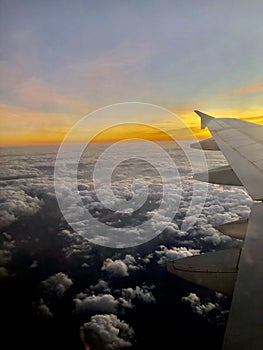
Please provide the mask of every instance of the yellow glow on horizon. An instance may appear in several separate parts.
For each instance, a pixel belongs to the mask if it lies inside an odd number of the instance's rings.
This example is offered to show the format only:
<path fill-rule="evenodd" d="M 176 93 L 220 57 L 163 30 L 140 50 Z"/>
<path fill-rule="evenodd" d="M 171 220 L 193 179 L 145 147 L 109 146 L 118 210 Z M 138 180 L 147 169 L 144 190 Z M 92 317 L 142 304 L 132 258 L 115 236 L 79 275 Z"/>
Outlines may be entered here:
<path fill-rule="evenodd" d="M 97 135 L 92 140 L 92 142 L 114 142 L 129 139 L 144 139 L 152 141 L 169 141 L 173 139 L 167 133 L 163 132 L 157 128 L 144 125 L 136 124 L 128 124 L 126 125 L 122 125 L 113 127 L 105 130 Z"/>
<path fill-rule="evenodd" d="M 60 144 L 70 129 L 80 117 L 67 114 L 46 112 L 32 111 L 19 107 L 0 104 L 0 146 L 30 145 L 53 144 Z M 152 122 L 152 127 L 136 124 L 130 124 L 113 127 L 102 132 L 92 139 L 92 142 L 114 142 L 131 138 L 141 138 L 153 141 L 167 141 L 173 139 L 180 140 L 191 139 L 191 131 L 197 139 L 201 139 L 210 137 L 210 133 L 208 129 L 200 130 L 200 119 L 192 110 L 193 106 L 183 109 L 170 108 L 178 117 L 183 122 L 178 124 L 173 116 Z M 259 109 L 249 110 L 234 110 L 220 109 L 207 111 L 200 107 L 203 112 L 219 118 L 238 118 L 263 125 L 263 111 Z M 86 142 L 90 135 L 95 134 L 94 130 L 79 130 L 69 142 L 76 143 Z"/>

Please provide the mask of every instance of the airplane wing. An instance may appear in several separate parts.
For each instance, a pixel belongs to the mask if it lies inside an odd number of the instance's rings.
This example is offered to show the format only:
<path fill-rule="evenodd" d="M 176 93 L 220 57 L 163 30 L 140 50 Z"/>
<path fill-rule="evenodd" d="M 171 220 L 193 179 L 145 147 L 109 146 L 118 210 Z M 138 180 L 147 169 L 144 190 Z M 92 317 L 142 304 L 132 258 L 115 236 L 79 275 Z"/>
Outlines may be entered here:
<path fill-rule="evenodd" d="M 221 150 L 230 166 L 214 169 L 208 173 L 209 182 L 222 184 L 243 185 L 254 202 L 248 222 L 236 222 L 223 225 L 219 228 L 222 232 L 232 237 L 245 240 L 240 250 L 233 249 L 210 253 L 168 262 L 167 269 L 178 276 L 195 283 L 228 294 L 233 294 L 230 312 L 224 337 L 223 350 L 263 350 L 263 344 L 263 126 L 231 118 L 214 118 L 199 111 L 195 111 L 201 118 L 201 128 L 208 127 L 213 137 L 212 139 L 202 141 L 192 147 L 210 150 Z M 193 176 L 203 182 L 208 176 L 201 173 Z"/>

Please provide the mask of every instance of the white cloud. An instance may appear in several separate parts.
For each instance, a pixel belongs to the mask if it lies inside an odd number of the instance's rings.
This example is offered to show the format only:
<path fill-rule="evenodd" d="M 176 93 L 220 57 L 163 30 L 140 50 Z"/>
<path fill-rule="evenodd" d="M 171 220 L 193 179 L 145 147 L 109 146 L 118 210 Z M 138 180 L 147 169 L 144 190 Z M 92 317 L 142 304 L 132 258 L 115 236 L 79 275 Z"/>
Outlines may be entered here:
<path fill-rule="evenodd" d="M 79 294 L 78 294 L 74 300 L 75 302 L 75 311 L 78 313 L 92 312 L 93 313 L 117 313 L 118 308 L 119 304 L 119 301 L 114 298 L 111 294 L 98 295 L 96 296 L 94 295 L 88 296 L 83 293 Z"/>
<path fill-rule="evenodd" d="M 37 260 L 33 260 L 32 265 L 31 263 L 30 268 L 37 268 L 38 266 L 39 265 Z"/>
<path fill-rule="evenodd" d="M 53 183 L 50 179 L 56 154 L 55 150 L 50 148 L 51 152 L 42 151 L 32 155 L 30 164 L 24 156 L 19 155 L 5 158 L 4 170 L 1 178 L 14 180 L 12 181 L 5 180 L 6 185 L 3 190 L 0 197 L 1 223 L 3 227 L 25 215 L 32 215 L 44 204 L 37 196 L 42 193 L 53 193 Z M 206 205 L 202 212 L 205 217 L 203 223 L 215 226 L 230 221 L 247 218 L 252 203 L 244 189 L 226 186 L 209 185 Z M 183 186 L 183 195 L 180 209 L 176 215 L 182 218 L 187 211 L 191 197 L 193 183 L 189 166 L 185 162 L 185 158 L 178 149 L 170 149 L 172 157 L 176 158 L 176 165 L 181 172 L 181 178 Z M 94 200 L 95 193 L 91 189 L 89 180 L 84 176 L 85 170 L 80 170 L 79 175 L 84 177 L 80 181 L 81 196 L 86 202 L 88 207 L 97 211 L 99 217 L 104 216 L 103 206 Z M 113 185 L 116 197 L 127 198 L 131 196 L 130 186 L 132 182 L 128 167 L 122 167 L 117 180 Z M 149 188 L 149 198 L 152 203 L 162 197 L 162 190 L 161 181 L 157 175 L 149 176 L 152 172 L 151 167 L 144 164 L 143 173 Z M 131 244 L 137 245 L 143 242 L 142 238 L 145 233 L 136 226 L 146 220 L 153 208 L 144 214 L 138 216 L 138 222 L 133 221 L 134 226 L 132 236 Z M 201 184 L 196 192 L 195 203 L 191 210 L 191 218 L 199 222 L 198 211 L 201 207 L 202 201 L 205 194 L 205 190 Z M 178 196 L 178 188 L 171 177 L 171 206 L 175 206 Z M 178 229 L 177 223 L 173 222 L 167 227 L 166 232 L 174 236 L 186 234 Z M 68 184 L 71 179 L 69 168 L 65 165 L 65 183 L 61 185 L 61 191 L 68 193 Z M 165 218 L 165 212 L 159 211 L 158 220 L 152 221 L 152 230 L 157 229 Z M 94 230 L 94 241 L 101 244 L 111 243 L 108 237 L 102 237 Z M 213 154 L 208 156 L 215 166 L 221 165 L 225 162 L 222 157 Z M 221 244 L 223 236 L 216 236 L 213 243 L 210 237 L 206 243 Z M 76 211 L 68 196 L 68 210 L 73 216 Z M 79 225 L 80 229 L 88 227 L 88 222 L 80 221 Z M 110 216 L 107 221 L 115 223 L 117 217 Z M 92 163 L 95 159 L 90 156 L 87 160 Z M 72 159 L 65 159 L 69 165 Z M 71 217 L 78 222 L 79 217 Z"/>
<path fill-rule="evenodd" d="M 125 259 L 116 259 L 114 260 L 110 258 L 108 258 L 105 260 L 101 269 L 102 271 L 106 271 L 111 275 L 117 277 L 123 277 L 128 276 L 130 271 L 136 271 L 140 269 L 141 268 L 140 264 L 136 262 L 136 260 L 132 255 L 128 254 L 126 254 L 124 258 Z"/>
<path fill-rule="evenodd" d="M 123 288 L 121 291 L 122 295 L 126 300 L 130 300 L 137 299 L 141 300 L 146 303 L 155 303 L 156 301 L 156 300 L 153 295 L 146 286 L 141 287 L 137 286 L 136 285 L 135 289 L 129 288 Z"/>
<path fill-rule="evenodd" d="M 0 267 L 0 278 L 4 278 L 9 276 L 9 274 L 8 270 L 4 267 Z"/>
<path fill-rule="evenodd" d="M 97 283 L 98 284 L 92 285 L 88 288 L 92 291 L 103 291 L 104 293 L 106 292 L 110 292 L 110 289 L 108 283 L 102 279 L 99 279 Z"/>
<path fill-rule="evenodd" d="M 163 245 L 161 245 L 159 250 L 156 250 L 155 253 L 157 255 L 158 259 L 158 264 L 162 264 L 168 262 L 166 261 L 174 260 L 182 258 L 200 254 L 200 250 L 192 249 L 188 249 L 185 247 L 174 247 L 170 249 Z"/>
<path fill-rule="evenodd" d="M 40 208 L 42 204 L 42 202 L 39 198 L 31 196 L 21 189 L 10 186 L 7 186 L 1 190 L 0 199 L 0 210 L 1 214 L 0 219 L 0 228 L 10 225 L 11 223 L 24 216 L 31 215 L 35 214 Z"/>
<path fill-rule="evenodd" d="M 126 264 L 121 260 L 113 260 L 109 258 L 107 258 L 104 262 L 102 267 L 101 270 L 104 271 L 108 272 L 111 275 L 117 277 L 124 277 L 129 275 L 128 272 L 128 268 Z"/>
<path fill-rule="evenodd" d="M 135 271 L 139 269 L 140 269 L 140 267 L 137 263 L 135 259 L 132 255 L 128 254 L 126 254 L 124 260 L 123 258 L 123 262 L 127 265 L 128 271 Z"/>
<path fill-rule="evenodd" d="M 132 303 L 131 299 L 127 299 L 123 297 L 119 297 L 118 299 L 120 307 L 124 308 L 125 309 L 132 309 L 134 305 Z M 125 310 L 122 309 L 120 309 L 123 314 L 123 312 Z"/>
<path fill-rule="evenodd" d="M 2 236 L 3 236 L 5 240 L 12 241 L 12 235 L 6 232 L 2 232 Z"/>
<path fill-rule="evenodd" d="M 14 249 L 15 247 L 15 240 L 11 240 L 5 239 L 4 240 L 2 245 L 3 249 L 10 250 Z"/>
<path fill-rule="evenodd" d="M 188 237 L 188 234 L 186 222 L 194 224 L 193 228 L 200 227 L 200 219 L 204 225 L 209 224 L 216 226 L 231 221 L 246 217 L 249 213 L 251 202 L 244 189 L 227 186 L 209 185 L 206 202 L 203 209 L 203 201 L 206 195 L 206 185 L 200 182 L 193 181 L 189 166 L 185 162 L 185 157 L 180 154 L 177 149 L 172 155 L 176 160 L 176 164 L 181 173 L 180 177 L 183 185 L 183 189 L 180 208 L 176 209 L 179 197 L 178 192 L 178 188 L 174 178 L 170 178 L 170 193 L 171 199 L 167 209 L 174 211 L 176 215 L 175 220 L 166 227 L 166 234 L 173 238 Z M 94 227 L 90 228 L 88 220 L 86 221 L 79 218 L 70 201 L 71 196 L 68 196 L 68 210 L 72 219 L 82 234 L 85 234 L 86 227 L 89 227 L 89 237 L 93 242 L 98 244 L 123 247 L 123 243 L 126 246 L 138 245 L 146 241 L 144 240 L 153 238 L 155 232 L 167 222 L 167 210 L 159 210 L 157 204 L 162 196 L 162 187 L 161 180 L 155 173 L 152 177 L 147 173 L 152 171 L 150 167 L 144 164 L 143 172 L 145 173 L 145 177 L 140 177 L 147 182 L 149 191 L 148 195 L 149 203 L 155 203 L 157 207 L 149 207 L 148 211 L 142 212 L 139 211 L 136 217 L 129 216 L 132 227 L 129 227 L 130 232 L 129 236 L 122 238 L 126 242 L 120 241 L 120 232 L 112 230 L 109 235 Z M 90 179 L 85 185 L 81 186 L 81 196 L 85 200 L 85 204 L 89 210 L 93 210 L 98 218 L 105 221 L 105 209 L 102 204 L 95 199 L 96 195 L 94 191 L 89 189 Z M 112 188 L 117 198 L 131 199 L 131 195 L 130 186 L 132 182 L 130 178 L 131 174 L 127 173 L 129 167 L 125 167 L 118 176 L 118 181 L 112 183 Z M 225 239 L 217 233 L 213 240 L 211 237 L 203 242 L 215 245 L 224 244 L 231 241 L 229 238 Z M 107 215 L 107 224 L 118 225 L 123 221 L 125 223 L 125 216 Z M 155 217 L 151 222 L 150 228 L 143 229 L 139 226 L 151 217 L 154 212 Z M 105 201 L 112 203 L 115 199 L 109 198 L 109 193 L 104 192 Z M 219 165 L 224 161 L 215 156 L 217 165 Z M 192 198 L 193 184 L 195 182 L 195 196 Z M 185 224 L 182 230 L 179 228 L 183 220 Z M 190 211 L 189 204 L 192 199 L 193 200 Z M 67 193 L 67 187 L 65 183 L 64 189 Z"/>
<path fill-rule="evenodd" d="M 111 350 L 117 350 L 125 348 L 132 346 L 132 341 L 134 337 L 134 331 L 127 323 L 122 320 L 118 319 L 115 315 L 111 314 L 107 315 L 103 314 L 99 315 L 92 316 L 90 322 L 84 324 L 81 329 L 82 338 L 87 349 L 93 348 L 96 349 L 102 348 L 107 348 Z"/>
<path fill-rule="evenodd" d="M 11 261 L 12 257 L 11 252 L 8 250 L 0 250 L 0 265 L 5 265 L 9 263 Z"/>
<path fill-rule="evenodd" d="M 52 312 L 50 310 L 48 306 L 44 303 L 43 299 L 40 299 L 39 304 L 37 308 L 37 314 L 42 317 L 47 318 L 52 318 L 54 316 Z"/>
<path fill-rule="evenodd" d="M 199 314 L 202 315 L 206 314 L 212 310 L 213 310 L 220 307 L 219 306 L 216 302 L 215 304 L 210 302 L 204 303 L 202 303 L 199 297 L 194 293 L 190 293 L 187 297 L 182 297 L 182 301 L 190 303 L 191 307 L 194 312 Z"/>
<path fill-rule="evenodd" d="M 73 283 L 72 280 L 64 273 L 60 272 L 58 273 L 53 275 L 44 281 L 41 282 L 44 292 L 51 296 L 54 296 L 59 298 L 63 297 L 64 293 L 68 290 Z"/>
<path fill-rule="evenodd" d="M 89 290 L 92 294 L 83 293 L 79 293 L 74 300 L 75 302 L 75 312 L 80 313 L 95 313 L 99 312 L 106 313 L 113 313 L 124 312 L 124 309 L 128 308 L 129 309 L 135 305 L 131 302 L 136 299 L 142 300 L 143 302 L 148 303 L 155 302 L 155 299 L 151 291 L 155 286 L 149 286 L 143 285 L 142 287 L 136 286 L 136 289 L 128 288 L 118 289 L 113 291 L 113 295 L 109 293 L 112 291 L 107 282 L 101 279 L 100 279 L 97 284 L 89 286 Z M 97 292 L 98 294 L 93 294 Z"/>

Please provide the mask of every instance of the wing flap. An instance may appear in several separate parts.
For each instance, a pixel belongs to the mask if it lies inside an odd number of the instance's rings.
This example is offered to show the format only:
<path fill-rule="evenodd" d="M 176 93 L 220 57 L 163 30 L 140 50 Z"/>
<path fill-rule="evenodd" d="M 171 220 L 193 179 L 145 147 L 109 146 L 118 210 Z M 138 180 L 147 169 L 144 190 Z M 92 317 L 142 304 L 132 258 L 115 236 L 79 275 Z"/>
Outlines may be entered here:
<path fill-rule="evenodd" d="M 190 147 L 194 149 L 200 149 L 212 151 L 216 151 L 220 150 L 218 146 L 213 138 L 207 138 L 209 139 L 202 140 L 198 142 L 191 144 Z"/>
<path fill-rule="evenodd" d="M 240 253 L 240 249 L 228 249 L 222 251 L 212 252 L 196 256 L 190 257 L 168 262 L 167 267 L 168 271 L 188 281 L 196 284 L 231 296 L 233 292 L 237 274 L 237 269 Z"/>
<path fill-rule="evenodd" d="M 226 235 L 236 239 L 244 240 L 247 230 L 248 225 L 248 221 L 247 220 L 245 221 L 236 221 L 224 224 L 217 227 L 219 231 Z"/>
<path fill-rule="evenodd" d="M 227 185 L 242 186 L 241 182 L 233 170 L 230 166 L 223 166 L 218 168 L 210 169 L 208 172 L 196 173 L 193 176 L 194 179 L 200 181 L 207 182 L 215 184 Z"/>

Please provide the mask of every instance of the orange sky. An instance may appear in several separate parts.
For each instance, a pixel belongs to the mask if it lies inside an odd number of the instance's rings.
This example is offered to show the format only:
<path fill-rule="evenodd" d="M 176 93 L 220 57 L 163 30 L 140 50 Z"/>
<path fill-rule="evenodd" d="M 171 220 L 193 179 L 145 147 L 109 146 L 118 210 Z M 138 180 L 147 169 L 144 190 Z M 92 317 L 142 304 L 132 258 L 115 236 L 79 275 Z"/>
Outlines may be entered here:
<path fill-rule="evenodd" d="M 0 104 L 0 146 L 46 144 L 59 144 L 73 125 L 81 118 L 80 113 L 74 114 L 60 112 L 45 112 L 33 111 L 23 108 Z M 176 123 L 172 116 L 168 116 L 151 123 L 152 127 L 132 124 L 110 128 L 103 132 L 99 132 L 93 141 L 98 142 L 109 142 L 121 140 L 129 138 L 141 138 L 158 141 L 172 139 L 166 132 L 173 136 L 173 138 L 182 140 L 191 138 L 186 128 L 181 128 L 175 131 Z M 209 130 L 200 130 L 200 118 L 193 112 L 194 106 L 179 107 L 170 108 L 192 131 L 199 140 L 210 136 Z M 203 111 L 216 117 L 236 117 L 256 123 L 263 124 L 263 115 L 262 110 L 253 109 L 255 110 L 221 110 Z M 72 142 L 85 142 L 86 136 L 91 130 L 81 130 L 75 136 Z"/>

